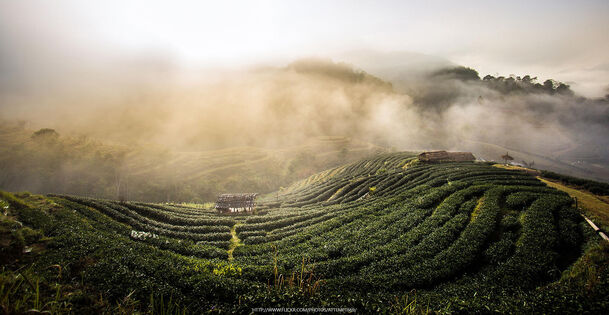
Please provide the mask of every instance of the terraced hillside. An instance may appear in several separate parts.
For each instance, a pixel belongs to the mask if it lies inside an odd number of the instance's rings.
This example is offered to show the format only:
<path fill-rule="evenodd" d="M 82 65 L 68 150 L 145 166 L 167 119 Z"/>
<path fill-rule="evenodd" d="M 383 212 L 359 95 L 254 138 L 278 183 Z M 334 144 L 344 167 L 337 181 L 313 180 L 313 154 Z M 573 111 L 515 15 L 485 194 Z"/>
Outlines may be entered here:
<path fill-rule="evenodd" d="M 143 310 L 231 311 L 249 312 L 256 307 L 354 307 L 360 312 L 385 311 L 392 312 L 433 310 L 442 311 L 558 312 L 583 310 L 596 313 L 607 308 L 606 294 L 609 288 L 609 247 L 601 242 L 582 221 L 569 196 L 524 173 L 494 167 L 485 163 L 465 163 L 418 164 L 411 153 L 392 153 L 378 156 L 324 171 L 260 199 L 257 213 L 250 215 L 222 215 L 208 209 L 175 205 L 124 202 L 59 195 L 39 196 L 2 194 L 8 210 L 3 220 L 5 226 L 18 219 L 30 231 L 11 254 L 14 259 L 5 263 L 3 278 L 23 273 L 32 279 L 42 279 L 40 292 L 50 301 L 37 305 L 41 309 L 115 311 L 127 307 Z M 7 295 L 29 306 L 32 288 L 23 285 Z M 14 224 L 12 234 L 24 228 Z M 101 303 L 90 296 L 101 296 Z"/>
<path fill-rule="evenodd" d="M 195 151 L 183 151 L 153 144 L 123 145 L 108 143 L 82 136 L 61 135 L 50 129 L 43 129 L 41 134 L 20 125 L 0 121 L 0 189 L 10 191 L 26 190 L 37 193 L 71 194 L 90 197 L 158 202 L 201 202 L 215 198 L 217 194 L 228 191 L 244 191 L 251 190 L 262 193 L 267 193 L 323 170 L 388 151 L 383 147 L 345 137 L 314 137 L 291 146 L 269 148 L 257 147 L 234 147 L 211 150 L 191 149 Z"/>

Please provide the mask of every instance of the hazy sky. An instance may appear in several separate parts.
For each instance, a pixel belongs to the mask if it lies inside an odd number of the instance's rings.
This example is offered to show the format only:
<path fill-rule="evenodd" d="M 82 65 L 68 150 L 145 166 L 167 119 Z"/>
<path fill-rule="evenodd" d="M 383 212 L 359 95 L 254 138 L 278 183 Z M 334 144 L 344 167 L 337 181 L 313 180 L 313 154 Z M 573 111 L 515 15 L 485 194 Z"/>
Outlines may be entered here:
<path fill-rule="evenodd" d="M 0 70 L 19 71 L 20 65 L 43 65 L 52 63 L 69 66 L 73 63 L 94 61 L 98 58 L 152 56 L 169 59 L 179 65 L 240 66 L 258 62 L 285 62 L 310 55 L 332 57 L 351 50 L 410 51 L 443 57 L 457 63 L 476 68 L 483 74 L 498 74 L 502 75 L 530 73 L 545 78 L 554 78 L 571 83 L 576 91 L 589 95 L 602 95 L 609 81 L 609 1 L 377 1 L 123 1 L 14 1 L 2 0 L 0 6 Z"/>

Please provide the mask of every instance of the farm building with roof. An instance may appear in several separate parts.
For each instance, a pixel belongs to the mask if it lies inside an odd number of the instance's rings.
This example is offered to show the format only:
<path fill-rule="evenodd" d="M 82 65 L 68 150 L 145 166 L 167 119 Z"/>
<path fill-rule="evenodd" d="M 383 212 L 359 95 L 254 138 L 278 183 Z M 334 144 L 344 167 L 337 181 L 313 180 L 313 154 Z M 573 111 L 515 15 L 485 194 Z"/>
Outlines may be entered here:
<path fill-rule="evenodd" d="M 237 193 L 233 194 L 223 194 L 219 195 L 214 209 L 224 212 L 232 212 L 253 211 L 255 207 L 255 199 L 257 195 L 256 193 Z"/>

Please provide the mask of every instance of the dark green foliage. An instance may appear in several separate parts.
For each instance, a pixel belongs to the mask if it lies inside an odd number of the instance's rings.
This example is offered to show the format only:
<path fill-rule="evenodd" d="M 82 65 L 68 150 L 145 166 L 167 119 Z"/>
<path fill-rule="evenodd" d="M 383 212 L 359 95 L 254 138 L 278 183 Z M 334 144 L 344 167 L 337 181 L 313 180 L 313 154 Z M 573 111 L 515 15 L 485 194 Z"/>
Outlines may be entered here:
<path fill-rule="evenodd" d="M 35 266 L 61 265 L 68 278 L 79 279 L 104 294 L 106 299 L 117 303 L 129 295 L 143 303 L 139 309 L 157 305 L 161 298 L 197 314 L 214 309 L 223 312 L 250 312 L 252 307 L 294 306 L 357 307 L 361 313 L 388 311 L 396 297 L 416 292 L 418 301 L 434 310 L 481 312 L 492 310 L 517 313 L 531 309 L 528 303 L 543 305 L 538 311 L 553 309 L 547 302 L 556 297 L 542 295 L 537 288 L 555 283 L 581 257 L 584 246 L 590 239 L 569 197 L 521 173 L 496 168 L 484 163 L 443 163 L 402 168 L 408 155 L 398 153 L 383 155 L 329 170 L 286 188 L 278 197 L 274 194 L 260 201 L 265 212 L 246 216 L 229 217 L 195 208 L 134 202 L 119 202 L 70 196 L 51 196 L 42 202 L 31 196 L 17 197 L 5 195 L 19 219 L 33 229 L 19 232 L 24 242 L 39 241 L 42 236 L 37 229 L 50 238 L 48 249 Z M 299 273 L 320 281 L 314 295 L 300 289 L 278 289 L 273 283 Z M 229 261 L 228 249 L 232 226 L 243 246 L 231 247 L 233 259 Z M 593 301 L 586 304 L 593 310 L 602 304 Z M 369 194 L 370 187 L 376 187 L 374 194 Z"/>
<path fill-rule="evenodd" d="M 501 239 L 491 244 L 484 254 L 489 263 L 493 264 L 497 264 L 506 260 L 512 254 L 515 243 L 514 241 L 515 237 L 514 233 L 509 232 L 502 235 Z"/>
<path fill-rule="evenodd" d="M 482 83 L 488 87 L 504 94 L 519 93 L 523 94 L 526 93 L 541 93 L 565 95 L 574 96 L 573 92 L 567 84 L 550 79 L 543 82 L 543 84 L 536 82 L 537 78 L 535 77 L 531 78 L 528 74 L 523 77 L 518 76 L 516 77 L 511 76 L 506 78 L 502 76 L 496 77 L 488 75 L 482 79 Z"/>
<path fill-rule="evenodd" d="M 437 76 L 465 81 L 472 80 L 481 80 L 477 71 L 471 68 L 459 66 L 459 67 L 444 69 L 437 71 L 432 75 Z"/>

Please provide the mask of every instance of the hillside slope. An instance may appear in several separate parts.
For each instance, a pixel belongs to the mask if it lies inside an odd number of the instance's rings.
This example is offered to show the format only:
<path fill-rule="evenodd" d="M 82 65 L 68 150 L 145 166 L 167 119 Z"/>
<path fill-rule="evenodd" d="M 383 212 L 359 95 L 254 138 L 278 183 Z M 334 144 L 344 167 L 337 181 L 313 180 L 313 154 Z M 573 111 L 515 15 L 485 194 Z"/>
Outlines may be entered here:
<path fill-rule="evenodd" d="M 577 311 L 600 312 L 607 309 L 609 246 L 600 243 L 572 206 L 571 197 L 522 172 L 495 168 L 485 163 L 416 164 L 410 152 L 380 155 L 324 171 L 260 199 L 256 214 L 224 215 L 203 207 L 116 201 L 59 195 L 43 196 L 2 194 L 2 198 L 7 205 L 3 222 L 18 220 L 31 231 L 21 242 L 2 249 L 13 248 L 12 259 L 5 263 L 5 278 L 18 274 L 24 264 L 29 264 L 28 277 L 42 280 L 42 300 L 55 302 L 34 307 L 45 310 L 52 304 L 80 311 L 85 309 L 116 310 L 130 305 L 135 309 L 159 310 L 171 307 L 197 313 L 214 310 L 248 312 L 257 307 L 352 307 L 360 312 L 387 311 L 395 312 L 405 308 L 478 312 L 552 312 Z M 22 285 L 11 297 L 23 299 L 22 305 L 33 305 L 32 289 Z M 104 304 L 92 301 L 101 291 Z M 17 310 L 15 303 L 3 307 Z M 48 266 L 60 266 L 60 278 L 56 269 Z"/>
<path fill-rule="evenodd" d="M 187 152 L 170 150 L 162 146 L 146 145 L 134 145 L 130 146 L 103 142 L 82 136 L 78 137 L 54 133 L 38 136 L 33 131 L 19 125 L 0 122 L 0 189 L 11 191 L 30 191 L 36 193 L 60 193 L 103 198 L 137 200 L 153 202 L 200 202 L 214 200 L 218 193 L 246 191 L 265 193 L 273 191 L 322 170 L 388 150 L 369 143 L 343 137 L 316 137 L 291 146 L 279 148 L 249 147 L 234 147 L 226 149 Z"/>

